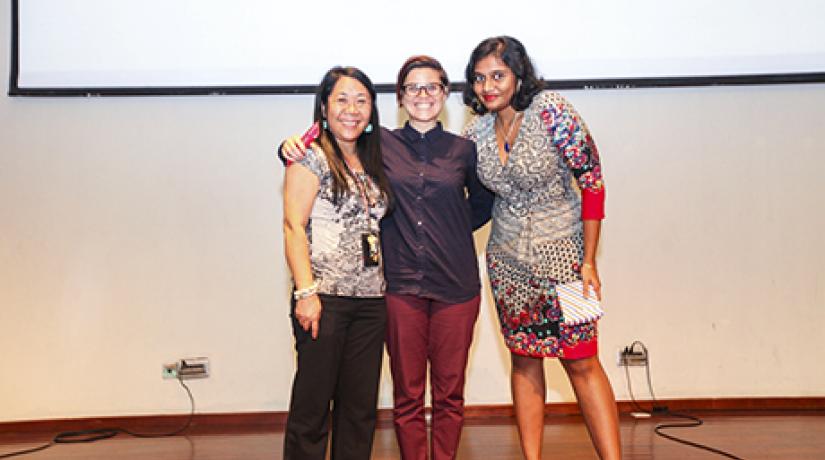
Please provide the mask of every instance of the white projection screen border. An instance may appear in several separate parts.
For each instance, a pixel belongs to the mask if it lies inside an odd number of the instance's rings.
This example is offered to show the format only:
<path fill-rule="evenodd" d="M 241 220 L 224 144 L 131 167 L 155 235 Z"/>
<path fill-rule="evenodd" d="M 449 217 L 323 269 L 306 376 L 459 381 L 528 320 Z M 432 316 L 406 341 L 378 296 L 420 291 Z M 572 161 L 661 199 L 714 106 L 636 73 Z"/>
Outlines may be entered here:
<path fill-rule="evenodd" d="M 263 0 L 12 0 L 12 42 L 9 96 L 32 96 L 262 94 L 312 93 L 323 72 L 333 65 L 356 65 L 370 75 L 380 92 L 392 92 L 396 69 L 407 56 L 427 53 L 441 60 L 459 91 L 463 87 L 464 67 L 471 50 L 483 38 L 507 33 L 523 41 L 548 87 L 558 89 L 811 83 L 825 81 L 825 29 L 819 23 L 825 15 L 825 3 L 814 0 L 787 0 L 779 9 L 769 0 L 680 0 L 668 3 L 655 0 L 578 1 L 546 0 L 538 3 L 527 0 L 512 0 L 506 9 L 517 14 L 507 21 L 489 14 L 500 1 L 451 2 L 420 0 L 413 4 L 365 0 L 351 0 L 345 9 L 339 0 L 315 0 L 309 13 L 304 4 Z M 420 21 L 422 12 L 439 12 L 426 15 L 431 21 Z"/>

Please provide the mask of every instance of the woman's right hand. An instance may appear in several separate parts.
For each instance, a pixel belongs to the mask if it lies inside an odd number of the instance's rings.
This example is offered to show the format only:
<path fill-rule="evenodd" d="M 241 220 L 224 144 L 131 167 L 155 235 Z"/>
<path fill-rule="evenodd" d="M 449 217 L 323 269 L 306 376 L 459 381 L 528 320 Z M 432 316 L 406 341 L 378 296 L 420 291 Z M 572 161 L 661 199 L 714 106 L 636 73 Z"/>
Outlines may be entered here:
<path fill-rule="evenodd" d="M 319 324 L 322 307 L 318 295 L 311 295 L 311 296 L 296 301 L 295 315 L 296 319 L 305 331 L 311 331 L 312 339 L 317 339 L 319 328 Z"/>
<path fill-rule="evenodd" d="M 306 155 L 306 147 L 301 139 L 301 136 L 296 135 L 288 138 L 281 144 L 281 153 L 288 163 L 299 161 L 303 159 Z"/>

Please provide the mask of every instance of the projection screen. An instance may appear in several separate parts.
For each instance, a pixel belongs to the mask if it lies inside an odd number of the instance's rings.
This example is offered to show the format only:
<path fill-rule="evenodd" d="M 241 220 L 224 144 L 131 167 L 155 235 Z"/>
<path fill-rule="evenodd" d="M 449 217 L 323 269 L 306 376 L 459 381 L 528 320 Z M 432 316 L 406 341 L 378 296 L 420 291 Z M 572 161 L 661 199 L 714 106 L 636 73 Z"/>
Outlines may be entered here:
<path fill-rule="evenodd" d="M 392 2 L 373 0 L 316 0 L 312 2 L 284 2 L 264 0 L 13 0 L 11 95 L 125 95 L 283 93 L 312 92 L 324 71 L 334 65 L 353 65 L 362 68 L 384 92 L 390 90 L 399 66 L 410 54 L 429 54 L 441 60 L 453 81 L 462 83 L 465 64 L 474 45 L 488 36 L 505 34 L 517 37 L 525 44 L 538 70 L 552 88 L 569 88 L 825 82 L 825 2 L 814 0 L 787 0 L 781 3 L 765 0 L 637 0 L 449 1 Z"/>

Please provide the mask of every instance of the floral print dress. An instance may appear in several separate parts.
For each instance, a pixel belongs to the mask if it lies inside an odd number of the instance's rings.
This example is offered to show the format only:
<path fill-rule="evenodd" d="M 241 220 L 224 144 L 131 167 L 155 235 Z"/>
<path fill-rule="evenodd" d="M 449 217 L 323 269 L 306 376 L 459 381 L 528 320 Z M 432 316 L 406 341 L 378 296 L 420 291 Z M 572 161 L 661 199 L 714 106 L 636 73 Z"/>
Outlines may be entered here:
<path fill-rule="evenodd" d="M 597 350 L 596 322 L 570 326 L 564 324 L 555 289 L 555 285 L 580 279 L 580 266 L 583 256 L 582 202 L 579 191 L 604 194 L 598 152 L 586 126 L 569 102 L 556 93 L 545 90 L 535 96 L 531 104 L 524 112 L 522 123 L 506 162 L 502 164 L 499 157 L 495 131 L 495 116 L 491 114 L 476 116 L 466 128 L 465 135 L 476 142 L 478 151 L 478 174 L 481 181 L 496 194 L 493 212 L 491 235 L 487 247 L 488 273 L 505 343 L 514 354 L 537 357 L 581 358 L 594 355 Z"/>

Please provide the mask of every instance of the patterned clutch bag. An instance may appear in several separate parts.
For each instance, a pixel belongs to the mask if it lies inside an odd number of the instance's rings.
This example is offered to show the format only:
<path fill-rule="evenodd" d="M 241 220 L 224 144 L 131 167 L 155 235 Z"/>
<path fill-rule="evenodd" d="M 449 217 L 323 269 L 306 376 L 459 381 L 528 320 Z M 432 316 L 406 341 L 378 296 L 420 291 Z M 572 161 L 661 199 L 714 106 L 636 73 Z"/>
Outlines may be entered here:
<path fill-rule="evenodd" d="M 591 292 L 588 298 L 584 298 L 583 294 L 583 284 L 581 280 L 577 280 L 569 283 L 559 284 L 555 287 L 562 312 L 563 322 L 568 325 L 573 326 L 599 319 L 604 315 L 604 311 L 601 306 L 594 292 Z"/>

